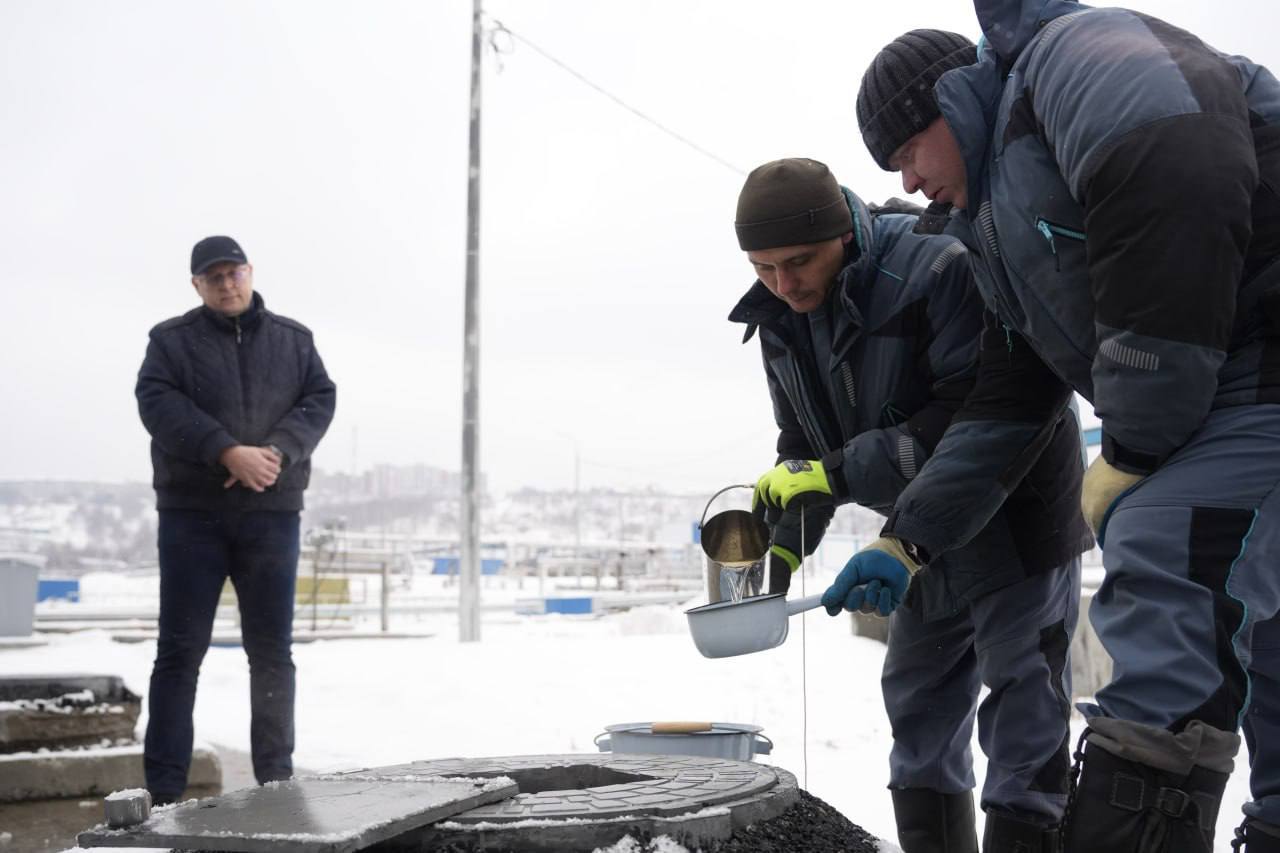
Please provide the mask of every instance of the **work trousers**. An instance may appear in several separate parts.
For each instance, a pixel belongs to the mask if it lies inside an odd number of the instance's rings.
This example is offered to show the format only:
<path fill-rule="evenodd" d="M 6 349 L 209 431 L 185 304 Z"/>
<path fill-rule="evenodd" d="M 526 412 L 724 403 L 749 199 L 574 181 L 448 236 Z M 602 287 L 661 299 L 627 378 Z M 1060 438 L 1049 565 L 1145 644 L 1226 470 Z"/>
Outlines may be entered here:
<path fill-rule="evenodd" d="M 1079 613 L 1081 563 L 1077 560 L 989 593 L 967 604 L 953 617 L 925 623 L 914 606 L 899 607 L 891 617 L 881 689 L 894 735 L 890 761 L 890 788 L 926 788 L 949 794 L 967 792 L 975 786 L 970 745 L 975 717 L 979 727 L 979 742 L 989 761 L 980 805 L 1012 812 L 1047 826 L 1059 823 L 1066 803 L 1070 757 L 1069 723 L 1071 687 L 1069 649 Z M 991 691 L 979 706 L 979 692 L 984 683 Z"/>
<path fill-rule="evenodd" d="M 1105 580 L 1094 599 L 1089 618 L 1115 663 L 1112 680 L 1083 711 L 1089 717 L 1102 715 L 1179 732 L 1194 719 L 1232 733 L 1241 727 L 1250 752 L 1252 800 L 1245 812 L 1271 824 L 1280 824 L 1280 619 L 1280 450 L 1280 405 L 1253 405 L 1214 410 L 1194 436 L 1161 467 L 1118 500 L 1102 533 Z"/>

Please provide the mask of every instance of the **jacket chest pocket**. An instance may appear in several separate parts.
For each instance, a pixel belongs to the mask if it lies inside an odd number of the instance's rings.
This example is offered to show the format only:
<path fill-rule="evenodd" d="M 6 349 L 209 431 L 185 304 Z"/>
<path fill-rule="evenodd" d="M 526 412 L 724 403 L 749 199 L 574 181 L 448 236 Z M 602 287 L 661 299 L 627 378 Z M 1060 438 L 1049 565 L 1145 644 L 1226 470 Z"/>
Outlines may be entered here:
<path fill-rule="evenodd" d="M 1023 311 L 1023 320 L 1013 326 L 1036 343 L 1036 348 L 1063 375 L 1082 371 L 1086 376 L 1095 346 L 1094 309 L 1088 266 L 1086 234 L 1082 225 L 1083 213 L 1058 179 L 1045 181 L 1046 187 L 1032 197 L 1016 194 L 1008 184 L 1001 187 L 1005 204 L 996 207 L 993 218 L 1002 237 L 1003 263 Z M 1018 173 L 1029 173 L 1025 165 Z"/>
<path fill-rule="evenodd" d="M 1059 223 L 1039 215 L 1035 220 L 1035 228 L 1039 235 L 1044 238 L 1053 260 L 1054 271 L 1060 274 L 1063 270 L 1063 259 L 1065 255 L 1068 270 L 1080 268 L 1086 264 L 1085 251 L 1086 234 L 1082 231 Z"/>
<path fill-rule="evenodd" d="M 1068 217 L 1037 213 L 1027 217 L 1027 233 L 1019 239 L 1016 250 L 1011 251 L 1011 263 L 1019 270 L 1019 276 L 1041 307 L 1033 324 L 1041 335 L 1054 335 L 1055 331 L 1065 337 L 1073 348 L 1082 352 L 1090 352 L 1094 336 L 1094 307 L 1088 267 L 1086 233 Z"/>

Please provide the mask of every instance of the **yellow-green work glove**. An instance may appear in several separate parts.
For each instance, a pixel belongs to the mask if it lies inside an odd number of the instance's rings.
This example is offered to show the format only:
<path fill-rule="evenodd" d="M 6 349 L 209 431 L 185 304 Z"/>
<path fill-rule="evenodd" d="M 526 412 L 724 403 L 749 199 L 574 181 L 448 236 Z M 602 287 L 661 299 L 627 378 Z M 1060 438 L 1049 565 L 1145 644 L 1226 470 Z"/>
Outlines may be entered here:
<path fill-rule="evenodd" d="M 762 506 L 775 510 L 785 510 L 794 502 L 798 505 L 812 506 L 827 505 L 833 502 L 832 492 L 823 464 L 816 460 L 785 460 L 759 478 L 753 495 L 752 510 L 758 510 Z"/>
<path fill-rule="evenodd" d="M 1101 545 L 1105 527 L 1111 509 L 1120 496 L 1143 479 L 1144 475 L 1134 474 L 1122 471 L 1114 467 L 1099 455 L 1089 467 L 1084 475 L 1082 488 L 1081 509 L 1086 521 Z"/>
<path fill-rule="evenodd" d="M 791 549 L 775 544 L 770 547 L 769 570 L 769 593 L 786 593 L 789 589 L 792 575 L 800 566 L 800 559 Z"/>
<path fill-rule="evenodd" d="M 783 546 L 775 544 L 770 547 L 771 554 L 780 559 L 788 568 L 792 574 L 800 567 L 800 558 L 789 549 Z"/>

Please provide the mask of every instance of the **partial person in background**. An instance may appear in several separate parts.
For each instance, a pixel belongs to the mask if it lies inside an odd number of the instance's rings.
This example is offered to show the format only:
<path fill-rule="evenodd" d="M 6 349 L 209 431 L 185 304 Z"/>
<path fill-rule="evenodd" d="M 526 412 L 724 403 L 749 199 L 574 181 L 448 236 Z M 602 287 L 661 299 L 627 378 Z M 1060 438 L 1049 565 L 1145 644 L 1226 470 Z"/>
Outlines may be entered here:
<path fill-rule="evenodd" d="M 868 207 L 816 160 L 784 159 L 762 165 L 749 175 L 739 197 L 735 226 L 739 242 L 758 278 L 729 316 L 747 327 L 744 342 L 758 333 L 779 435 L 777 465 L 759 479 L 755 499 L 774 521 L 769 589 L 784 592 L 801 556 L 816 549 L 837 505 L 855 504 L 886 514 L 929 456 L 973 387 L 984 313 L 962 244 L 950 237 L 913 234 L 919 207 Z M 975 716 L 988 767 L 982 798 L 989 829 L 1006 815 L 1044 825 L 1057 824 L 1065 804 L 1069 763 L 1070 640 L 1078 617 L 1080 554 L 1093 544 L 1077 508 L 1083 465 L 1075 414 L 1063 410 L 1046 451 L 971 546 L 930 562 L 901 606 L 894 589 L 860 590 L 855 605 L 891 615 L 881 687 L 894 738 L 889 777 L 900 842 L 907 853 L 977 850 L 971 739 Z M 837 615 L 849 596 L 823 603 Z M 991 691 L 979 706 L 982 685 Z"/>
<path fill-rule="evenodd" d="M 309 482 L 311 456 L 333 417 L 336 394 L 307 327 L 267 310 L 253 287 L 253 269 L 240 246 L 230 237 L 213 236 L 196 243 L 191 256 L 192 284 L 203 305 L 153 328 L 135 391 L 143 424 L 149 432 L 159 519 L 160 616 L 157 654 L 150 683 L 145 751 L 146 784 L 157 804 L 175 801 L 186 787 L 193 742 L 193 709 L 200 666 L 209 646 L 216 608 L 225 582 L 229 578 L 237 595 L 243 644 L 250 665 L 251 749 L 255 777 L 261 784 L 293 775 L 295 669 L 290 652 L 303 493 Z"/>
<path fill-rule="evenodd" d="M 1280 84 L 1265 67 L 1213 49 L 1190 33 L 1142 13 L 1055 0 L 974 3 L 986 40 L 976 63 L 955 69 L 947 60 L 953 41 L 912 30 L 883 49 L 866 72 L 856 106 L 863 139 L 880 166 L 901 173 L 904 188 L 960 213 L 936 218 L 969 246 L 979 288 L 1021 363 L 992 346 L 974 395 L 919 476 L 899 497 L 883 533 L 901 548 L 939 557 L 964 544 L 1001 505 L 988 486 L 1035 452 L 1057 416 L 1057 399 L 1073 390 L 1092 402 L 1103 427 L 1101 453 L 1084 476 L 1083 509 L 1103 548 L 1105 580 L 1092 601 L 1091 620 L 1115 663 L 1113 678 L 1083 710 L 1088 723 L 1077 758 L 1083 763 L 1064 834 L 1070 853 L 1209 852 L 1242 725 L 1251 750 L 1252 797 L 1240 835 L 1249 853 L 1280 852 L 1280 386 Z M 901 582 L 912 566 L 877 553 L 858 556 L 858 581 Z"/>

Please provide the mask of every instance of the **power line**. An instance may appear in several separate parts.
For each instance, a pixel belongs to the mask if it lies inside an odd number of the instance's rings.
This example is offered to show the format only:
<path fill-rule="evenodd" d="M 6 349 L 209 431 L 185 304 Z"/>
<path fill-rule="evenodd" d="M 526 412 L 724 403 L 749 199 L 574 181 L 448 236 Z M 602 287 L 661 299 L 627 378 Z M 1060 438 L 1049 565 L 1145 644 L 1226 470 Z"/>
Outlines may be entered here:
<path fill-rule="evenodd" d="M 704 156 L 711 159 L 741 176 L 745 176 L 746 172 L 732 163 L 696 143 L 621 99 L 520 34 L 513 31 L 497 19 L 492 18 L 494 27 L 490 35 L 490 47 L 498 54 L 509 52 L 499 48 L 496 37 L 502 34 L 522 43 L 581 82 L 608 98 L 631 113 Z"/>

